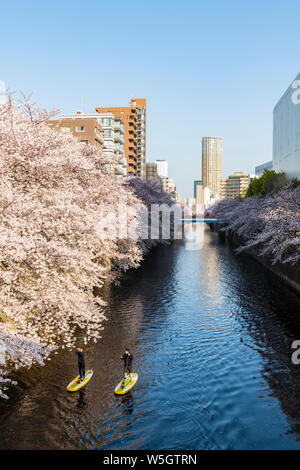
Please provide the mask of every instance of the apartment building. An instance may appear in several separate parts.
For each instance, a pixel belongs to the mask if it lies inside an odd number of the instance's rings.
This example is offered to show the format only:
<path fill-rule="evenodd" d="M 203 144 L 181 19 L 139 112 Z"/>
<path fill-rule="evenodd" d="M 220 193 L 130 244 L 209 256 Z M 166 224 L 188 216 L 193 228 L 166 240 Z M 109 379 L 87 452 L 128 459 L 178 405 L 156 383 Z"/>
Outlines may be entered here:
<path fill-rule="evenodd" d="M 222 179 L 220 187 L 221 189 L 221 198 L 233 198 L 240 197 L 244 197 L 249 185 L 249 177 L 242 172 L 234 172 L 234 175 L 229 176 L 227 179 Z"/>
<path fill-rule="evenodd" d="M 80 112 L 77 112 L 77 114 L 72 115 L 72 120 L 69 116 L 63 115 L 55 120 L 51 120 L 47 121 L 48 125 L 53 128 L 59 129 L 64 132 L 69 132 L 77 138 L 81 143 L 93 145 L 103 147 L 102 127 L 100 122 L 94 117 L 88 117 L 82 116 Z"/>
<path fill-rule="evenodd" d="M 101 123 L 103 131 L 102 130 L 103 136 L 104 146 L 103 151 L 110 159 L 118 158 L 122 157 L 118 166 L 118 173 L 124 176 L 127 174 L 127 161 L 125 155 L 124 145 L 125 145 L 124 135 L 125 131 L 123 126 L 123 122 L 121 118 L 115 116 L 111 113 L 104 113 L 102 114 L 98 113 L 97 118 Z"/>
<path fill-rule="evenodd" d="M 158 174 L 157 170 L 157 166 L 156 163 L 152 162 L 154 163 L 146 163 L 146 179 L 155 181 L 161 185 L 162 187 L 162 180 Z"/>
<path fill-rule="evenodd" d="M 114 116 L 122 119 L 124 128 L 124 144 L 125 156 L 127 163 L 127 174 L 134 175 L 144 178 L 146 177 L 146 99 L 131 99 L 129 107 L 96 107 L 96 112 L 100 114 L 112 113 Z"/>
<path fill-rule="evenodd" d="M 146 99 L 142 98 L 144 99 L 131 99 L 131 106 L 136 107 L 137 113 L 137 162 L 136 173 L 140 178 L 145 179 L 146 177 Z"/>
<path fill-rule="evenodd" d="M 125 142 L 123 137 L 124 133 L 123 123 L 121 118 L 115 117 L 112 113 L 102 114 L 84 114 L 79 111 L 75 114 L 68 114 L 60 115 L 59 119 L 47 121 L 51 127 L 56 127 L 65 132 L 71 132 L 74 136 L 78 138 L 81 143 L 101 146 L 103 153 L 107 155 L 112 161 L 116 160 L 116 164 L 111 164 L 111 168 L 116 174 L 125 176 L 127 173 L 127 162 L 125 157 L 124 144 Z"/>

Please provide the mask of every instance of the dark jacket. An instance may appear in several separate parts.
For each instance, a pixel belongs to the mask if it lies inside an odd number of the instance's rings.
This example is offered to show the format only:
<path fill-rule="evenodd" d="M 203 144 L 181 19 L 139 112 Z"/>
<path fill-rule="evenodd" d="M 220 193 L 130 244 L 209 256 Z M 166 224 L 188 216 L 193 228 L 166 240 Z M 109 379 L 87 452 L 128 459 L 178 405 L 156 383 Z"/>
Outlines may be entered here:
<path fill-rule="evenodd" d="M 83 365 L 84 363 L 85 365 L 85 352 L 76 351 L 76 353 L 78 357 L 78 363 Z"/>
<path fill-rule="evenodd" d="M 131 366 L 133 358 L 134 357 L 130 354 L 126 354 L 124 353 L 122 357 L 121 357 L 124 362 L 124 367 Z"/>

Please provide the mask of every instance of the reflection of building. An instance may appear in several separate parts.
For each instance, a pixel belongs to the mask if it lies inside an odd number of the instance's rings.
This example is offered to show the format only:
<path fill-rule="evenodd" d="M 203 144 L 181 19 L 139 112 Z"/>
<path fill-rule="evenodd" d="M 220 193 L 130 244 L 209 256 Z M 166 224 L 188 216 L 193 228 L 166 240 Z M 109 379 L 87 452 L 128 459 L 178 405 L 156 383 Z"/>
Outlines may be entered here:
<path fill-rule="evenodd" d="M 259 177 L 263 175 L 265 169 L 270 171 L 273 170 L 273 162 L 271 161 L 265 163 L 255 167 L 255 174 L 258 178 Z"/>
<path fill-rule="evenodd" d="M 300 73 L 293 83 L 284 94 L 275 107 L 273 113 L 273 169 L 277 172 L 285 172 L 288 177 L 295 177 L 300 179 L 300 112 L 299 87 Z"/>
<path fill-rule="evenodd" d="M 103 153 L 107 155 L 112 161 L 116 160 L 117 164 L 112 166 L 116 173 L 120 175 L 126 175 L 126 160 L 124 154 L 124 141 L 123 136 L 124 132 L 122 120 L 110 113 L 100 115 L 98 114 L 84 114 L 78 111 L 77 114 L 68 114 L 59 116 L 59 120 L 48 121 L 50 126 L 59 128 L 63 131 L 70 132 L 83 143 L 87 144 L 103 146 Z"/>
<path fill-rule="evenodd" d="M 222 138 L 218 137 L 204 137 L 202 140 L 202 177 L 203 187 L 208 187 L 212 194 L 216 194 L 220 195 L 220 188 L 222 176 L 223 143 Z"/>
<path fill-rule="evenodd" d="M 235 172 L 234 175 L 229 176 L 227 179 L 221 179 L 221 198 L 230 198 L 241 197 L 245 196 L 245 194 L 249 185 L 249 180 L 248 175 L 246 175 L 242 172 Z"/>
<path fill-rule="evenodd" d="M 146 99 L 131 99 L 130 106 L 126 107 L 97 107 L 96 112 L 101 114 L 106 113 L 112 113 L 114 116 L 122 119 L 125 132 L 124 135 L 125 145 L 124 143 L 125 156 L 127 163 L 127 174 L 136 175 L 142 178 L 146 177 Z"/>

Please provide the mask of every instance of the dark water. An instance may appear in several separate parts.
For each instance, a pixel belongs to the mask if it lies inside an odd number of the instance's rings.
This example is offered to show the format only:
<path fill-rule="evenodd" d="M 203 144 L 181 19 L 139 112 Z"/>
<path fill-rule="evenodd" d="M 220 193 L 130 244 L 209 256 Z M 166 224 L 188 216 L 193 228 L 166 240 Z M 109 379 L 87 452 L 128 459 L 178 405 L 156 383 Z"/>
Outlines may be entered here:
<path fill-rule="evenodd" d="M 38 367 L 18 374 L 19 387 L 10 391 L 11 399 L 0 404 L 1 449 L 266 449 L 300 448 L 300 367 L 291 363 L 291 343 L 300 337 L 300 299 L 260 265 L 247 257 L 237 256 L 227 244 L 221 242 L 216 234 L 205 228 L 205 241 L 203 249 L 188 251 L 184 243 L 154 250 L 141 269 L 130 273 L 119 287 L 111 289 L 101 343 L 87 347 L 88 367 L 94 370 L 95 375 L 84 391 L 71 395 L 64 388 L 77 371 L 74 353 L 62 351 L 43 367 Z M 130 394 L 122 398 L 114 397 L 113 390 L 122 373 L 120 355 L 125 345 L 130 348 L 134 356 L 134 368 L 139 374 L 138 382 Z"/>

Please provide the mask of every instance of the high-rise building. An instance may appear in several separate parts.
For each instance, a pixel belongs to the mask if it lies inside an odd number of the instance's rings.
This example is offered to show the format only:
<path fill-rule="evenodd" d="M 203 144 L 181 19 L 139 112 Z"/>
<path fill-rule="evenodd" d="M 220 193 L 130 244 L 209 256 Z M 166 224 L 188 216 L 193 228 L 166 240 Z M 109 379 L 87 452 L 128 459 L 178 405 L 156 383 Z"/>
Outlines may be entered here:
<path fill-rule="evenodd" d="M 166 160 L 155 160 L 155 162 L 157 166 L 157 172 L 160 177 L 163 177 L 168 178 L 168 161 Z"/>
<path fill-rule="evenodd" d="M 208 187 L 212 195 L 216 194 L 220 196 L 222 173 L 223 145 L 223 139 L 219 137 L 203 137 L 202 142 L 202 176 L 203 188 Z"/>
<path fill-rule="evenodd" d="M 234 172 L 234 175 L 229 176 L 227 179 L 221 179 L 221 192 L 220 194 L 221 198 L 233 198 L 240 197 L 244 197 L 249 185 L 249 177 L 242 172 Z"/>
<path fill-rule="evenodd" d="M 137 113 L 137 151 L 136 156 L 137 158 L 136 173 L 140 178 L 145 179 L 146 177 L 146 99 L 141 99 L 131 99 L 131 106 L 136 107 Z"/>
<path fill-rule="evenodd" d="M 124 147 L 125 153 L 125 157 L 127 161 L 127 173 L 130 175 L 135 175 L 145 179 L 146 175 L 146 99 L 131 99 L 130 106 L 126 107 L 96 107 L 96 112 L 101 114 L 106 113 L 111 113 L 116 117 L 123 119 L 124 132 L 125 130 L 124 137 L 125 142 Z"/>
<path fill-rule="evenodd" d="M 273 115 L 273 169 L 277 172 L 285 172 L 288 177 L 300 179 L 300 102 L 299 95 L 300 73 L 292 83 L 274 108 Z"/>

